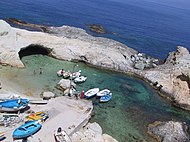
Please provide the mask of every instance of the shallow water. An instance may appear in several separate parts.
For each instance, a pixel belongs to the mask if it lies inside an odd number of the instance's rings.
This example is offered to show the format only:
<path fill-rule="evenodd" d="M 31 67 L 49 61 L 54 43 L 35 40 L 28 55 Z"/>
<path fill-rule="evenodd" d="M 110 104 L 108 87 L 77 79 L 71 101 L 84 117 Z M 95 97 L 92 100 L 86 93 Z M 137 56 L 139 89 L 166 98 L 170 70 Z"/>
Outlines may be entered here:
<path fill-rule="evenodd" d="M 111 1 L 107 0 L 101 1 L 103 0 L 31 0 L 0 0 L 0 18 L 4 19 L 10 17 L 14 17 L 28 22 L 53 26 L 69 25 L 86 29 L 90 33 L 97 36 L 101 36 L 111 38 L 121 42 L 139 51 L 158 58 L 165 59 L 167 56 L 169 51 L 175 50 L 177 45 L 181 45 L 186 46 L 189 50 L 190 40 L 189 41 L 190 33 L 190 11 L 160 4 L 155 3 L 147 2 L 143 0 L 115 0 Z M 109 31 L 108 34 L 97 35 L 92 33 L 88 30 L 86 26 L 88 24 L 99 24 L 105 27 Z M 170 3 L 172 6 L 175 2 L 175 1 Z M 113 32 L 118 34 L 110 34 Z"/>
<path fill-rule="evenodd" d="M 134 77 L 129 76 L 124 74 L 113 72 L 90 67 L 82 63 L 78 63 L 78 68 L 77 65 L 74 69 L 74 71 L 82 70 L 82 74 L 88 77 L 86 82 L 78 85 L 77 87 L 78 91 L 87 90 L 94 87 L 98 87 L 101 89 L 107 88 L 111 90 L 113 94 L 113 97 L 111 101 L 107 103 L 101 104 L 96 98 L 92 98 L 94 106 L 94 110 L 95 116 L 91 120 L 91 122 L 97 121 L 102 127 L 104 133 L 108 133 L 121 142 L 129 141 L 131 142 L 135 142 L 141 139 L 144 139 L 150 142 L 154 142 L 155 141 L 146 134 L 146 125 L 156 120 L 176 120 L 185 121 L 190 124 L 190 115 L 186 112 L 172 106 L 167 102 L 162 99 L 157 93 L 146 84 L 142 81 Z M 63 69 L 72 71 L 76 63 L 58 60 L 47 56 L 37 55 L 23 57 L 22 61 L 27 68 L 19 69 L 12 67 L 4 67 L 0 66 L 0 78 L 5 77 L 10 79 L 12 83 L 16 83 L 19 88 L 24 87 L 23 93 L 27 95 L 39 96 L 42 91 L 52 91 L 58 96 L 63 94 L 62 92 L 57 90 L 55 87 L 61 78 L 56 75 L 57 70 L 63 68 Z M 40 68 L 42 68 L 42 75 L 39 74 Z M 35 76 L 33 73 L 34 69 L 36 72 Z"/>

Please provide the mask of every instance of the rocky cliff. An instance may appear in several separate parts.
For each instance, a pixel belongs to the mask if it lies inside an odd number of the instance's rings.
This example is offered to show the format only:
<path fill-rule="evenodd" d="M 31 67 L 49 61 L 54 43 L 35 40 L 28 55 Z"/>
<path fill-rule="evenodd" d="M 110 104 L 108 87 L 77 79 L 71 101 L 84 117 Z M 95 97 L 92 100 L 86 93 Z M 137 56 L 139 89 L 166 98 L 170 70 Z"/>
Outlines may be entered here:
<path fill-rule="evenodd" d="M 190 56 L 189 52 L 186 48 L 179 46 L 178 46 L 176 52 L 173 52 L 169 53 L 168 57 L 163 65 L 158 66 L 155 68 L 145 71 L 141 74 L 147 79 L 153 83 L 158 82 L 157 87 L 161 85 L 160 91 L 164 93 L 167 98 L 168 98 L 175 104 L 182 108 L 190 110 L 190 96 L 189 92 L 190 82 Z"/>
<path fill-rule="evenodd" d="M 51 49 L 49 55 L 53 56 L 53 57 L 65 60 L 76 60 L 85 62 L 93 65 L 105 67 L 114 69 L 119 70 L 124 70 L 129 67 L 131 68 L 132 63 L 130 60 L 130 56 L 136 52 L 136 51 L 118 42 L 108 39 L 97 37 L 93 37 L 87 34 L 84 30 L 72 27 L 65 26 L 58 28 L 49 28 L 54 35 L 40 32 L 32 32 L 11 27 L 11 26 L 4 21 L 0 19 L 0 63 L 5 64 L 14 65 L 12 66 L 24 67 L 20 59 L 18 54 L 20 50 L 27 47 L 31 45 L 40 45 L 48 49 Z"/>
<path fill-rule="evenodd" d="M 14 66 L 23 67 L 24 66 L 20 59 L 19 54 L 20 51 L 29 47 L 42 47 L 48 50 L 48 54 L 56 58 L 70 61 L 75 60 L 82 61 L 99 67 L 103 67 L 120 71 L 133 73 L 149 81 L 158 88 L 158 90 L 164 93 L 166 97 L 170 99 L 174 103 L 182 108 L 190 110 L 190 100 L 189 89 L 190 83 L 189 79 L 190 75 L 190 57 L 189 52 L 186 48 L 182 47 L 177 47 L 177 51 L 169 53 L 168 57 L 164 63 L 160 65 L 156 64 L 157 60 L 153 59 L 153 60 L 149 57 L 144 58 L 141 54 L 134 59 L 138 52 L 130 48 L 125 45 L 113 40 L 99 37 L 94 37 L 88 34 L 82 29 L 67 26 L 57 27 L 47 27 L 47 31 L 52 34 L 37 32 L 33 32 L 25 30 L 14 28 L 4 21 L 0 19 L 0 63 Z M 148 66 L 151 62 L 151 68 Z M 138 63 L 136 59 L 137 59 L 138 57 Z"/>

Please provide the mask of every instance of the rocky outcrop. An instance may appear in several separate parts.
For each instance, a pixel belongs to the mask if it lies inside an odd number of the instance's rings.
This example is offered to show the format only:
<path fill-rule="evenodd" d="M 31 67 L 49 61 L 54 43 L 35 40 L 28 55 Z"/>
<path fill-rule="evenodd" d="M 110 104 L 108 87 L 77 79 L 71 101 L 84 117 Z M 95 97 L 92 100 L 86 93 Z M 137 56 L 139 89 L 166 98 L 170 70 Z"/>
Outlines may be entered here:
<path fill-rule="evenodd" d="M 21 67 L 25 67 L 21 61 L 19 56 L 19 52 L 24 50 L 30 47 L 30 48 L 34 47 L 43 49 L 43 53 L 45 52 L 44 49 L 47 49 L 47 54 L 53 57 L 64 60 L 73 61 L 82 61 L 95 66 L 107 68 L 124 72 L 129 72 L 139 76 L 147 80 L 154 85 L 164 94 L 166 98 L 170 99 L 173 103 L 182 108 L 190 110 L 190 97 L 189 93 L 190 79 L 190 56 L 189 52 L 186 48 L 178 46 L 176 52 L 171 52 L 166 60 L 163 64 L 159 64 L 157 60 L 153 58 L 145 56 L 130 48 L 125 45 L 110 39 L 98 37 L 94 37 L 88 34 L 82 29 L 67 26 L 57 27 L 47 27 L 46 31 L 52 34 L 50 34 L 39 32 L 32 32 L 11 27 L 11 26 L 4 21 L 0 19 L 0 64 L 6 64 Z"/>
<path fill-rule="evenodd" d="M 50 99 L 55 97 L 55 94 L 51 92 L 43 92 L 42 94 L 42 98 L 46 100 Z"/>
<path fill-rule="evenodd" d="M 72 86 L 76 87 L 75 86 L 77 85 L 70 80 L 65 79 L 61 79 L 58 83 L 57 85 L 57 89 L 58 87 L 59 89 L 64 91 L 65 90 L 68 88 L 70 88 Z"/>
<path fill-rule="evenodd" d="M 190 110 L 190 91 L 189 93 L 190 81 L 189 75 L 190 69 L 190 56 L 189 52 L 186 48 L 179 46 L 178 46 L 176 52 L 171 52 L 163 65 L 157 66 L 156 68 L 149 70 L 146 71 L 140 74 L 153 83 L 158 82 L 157 86 L 161 86 L 163 87 L 159 90 L 164 93 L 165 97 L 169 98 L 174 104 L 182 108 Z"/>
<path fill-rule="evenodd" d="M 74 133 L 71 138 L 73 142 L 80 142 L 78 141 L 83 142 L 117 142 L 117 140 L 116 140 L 110 136 L 106 134 L 102 134 L 102 129 L 99 125 L 99 124 L 95 122 L 93 123 L 88 123 L 85 127 L 81 128 L 78 132 Z"/>
<path fill-rule="evenodd" d="M 95 24 L 88 24 L 90 25 L 86 25 L 89 27 L 90 31 L 100 34 L 105 34 L 106 32 L 105 28 L 103 26 Z"/>
<path fill-rule="evenodd" d="M 141 70 L 153 68 L 160 64 L 162 62 L 160 61 L 159 60 L 146 55 L 143 53 L 137 53 L 139 54 L 135 54 L 131 56 L 131 61 L 133 62 L 134 66 L 134 68 Z"/>
<path fill-rule="evenodd" d="M 163 122 L 157 121 L 152 124 L 149 124 L 148 129 L 148 134 L 149 134 L 160 142 L 186 142 L 190 141 L 189 135 L 187 131 L 188 130 L 188 126 L 184 123 L 180 122 L 168 121 L 170 122 Z"/>
<path fill-rule="evenodd" d="M 39 30 L 45 32 L 47 27 L 48 26 L 34 24 L 28 23 L 24 21 L 16 19 L 17 18 L 7 18 L 6 20 L 11 23 L 13 24 L 20 25 L 21 26 L 30 28 L 35 30 Z"/>
<path fill-rule="evenodd" d="M 130 56 L 136 53 L 136 51 L 118 42 L 108 39 L 97 37 L 93 37 L 87 34 L 84 30 L 77 28 L 65 26 L 57 28 L 50 28 L 47 30 L 55 35 L 51 35 L 46 33 L 36 32 L 32 32 L 15 28 L 13 28 L 3 20 L 0 20 L 0 36 L 1 34 L 0 43 L 0 64 L 7 64 L 15 66 L 23 67 L 24 66 L 20 60 L 18 54 L 21 49 L 27 47 L 31 45 L 42 45 L 51 51 L 50 55 L 56 58 L 66 60 L 76 60 L 85 62 L 93 65 L 110 68 L 118 70 L 124 70 L 131 67 L 132 62 L 130 60 Z"/>

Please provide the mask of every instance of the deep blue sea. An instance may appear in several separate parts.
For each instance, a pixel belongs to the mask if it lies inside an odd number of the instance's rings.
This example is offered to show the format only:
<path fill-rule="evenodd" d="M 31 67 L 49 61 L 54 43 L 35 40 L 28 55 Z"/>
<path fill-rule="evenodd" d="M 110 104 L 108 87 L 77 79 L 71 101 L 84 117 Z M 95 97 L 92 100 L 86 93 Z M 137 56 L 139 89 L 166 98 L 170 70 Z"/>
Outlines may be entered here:
<path fill-rule="evenodd" d="M 96 36 L 101 36 L 111 38 L 121 42 L 139 51 L 155 57 L 163 59 L 167 57 L 168 52 L 175 50 L 177 45 L 181 45 L 186 46 L 190 51 L 190 7 L 187 6 L 183 9 L 182 5 L 178 6 L 176 3 L 181 0 L 174 0 L 175 4 L 165 2 L 173 0 L 114 0 L 110 1 L 106 0 L 102 1 L 98 0 L 0 0 L 0 18 L 4 19 L 11 17 L 26 21 L 31 23 L 42 24 L 52 26 L 56 26 L 69 25 L 85 29 L 89 33 Z M 157 120 L 164 121 L 168 120 L 183 121 L 190 125 L 190 116 L 189 112 L 184 111 L 173 106 L 158 95 L 156 91 L 139 79 L 123 74 L 102 70 L 86 66 L 80 62 L 77 69 L 81 69 L 83 74 L 89 78 L 85 83 L 78 86 L 79 91 L 97 87 L 101 89 L 108 88 L 112 91 L 113 97 L 111 101 L 105 104 L 100 104 L 97 99 L 93 98 L 95 116 L 91 120 L 92 122 L 96 121 L 102 126 L 103 132 L 110 134 L 120 142 L 136 142 L 143 139 L 149 142 L 155 142 L 152 138 L 147 135 L 147 125 Z M 7 78 L 17 87 L 25 88 L 23 94 L 30 94 L 39 95 L 40 92 L 48 90 L 53 92 L 57 95 L 62 95 L 55 87 L 56 83 L 61 79 L 56 76 L 56 71 L 62 68 L 66 70 L 71 70 L 76 63 L 57 60 L 50 57 L 37 55 L 23 57 L 22 61 L 27 68 L 21 69 L 10 67 L 0 67 L 0 78 Z M 86 26 L 88 24 L 99 24 L 104 26 L 110 33 L 101 35 L 90 32 Z M 33 70 L 38 71 L 43 66 L 43 75 L 36 74 L 34 77 Z M 162 1 L 165 3 L 156 3 Z M 113 32 L 118 34 L 111 34 Z"/>
<path fill-rule="evenodd" d="M 168 52 L 175 50 L 177 45 L 181 45 L 186 47 L 190 50 L 190 10 L 176 7 L 176 5 L 172 6 L 172 2 L 169 6 L 161 3 L 151 2 L 146 1 L 142 0 L 114 0 L 110 1 L 106 0 L 102 1 L 103 0 L 31 0 L 0 0 L 0 18 L 6 19 L 4 18 L 12 17 L 33 23 L 40 24 L 55 26 L 69 25 L 82 28 L 87 30 L 87 32 L 96 36 L 102 36 L 114 39 L 123 43 L 139 51 L 155 57 L 163 59 L 167 57 Z M 98 24 L 103 25 L 108 31 L 112 31 L 107 34 L 101 35 L 97 35 L 89 32 L 86 26 L 88 24 Z M 113 35 L 111 32 L 118 33 Z"/>

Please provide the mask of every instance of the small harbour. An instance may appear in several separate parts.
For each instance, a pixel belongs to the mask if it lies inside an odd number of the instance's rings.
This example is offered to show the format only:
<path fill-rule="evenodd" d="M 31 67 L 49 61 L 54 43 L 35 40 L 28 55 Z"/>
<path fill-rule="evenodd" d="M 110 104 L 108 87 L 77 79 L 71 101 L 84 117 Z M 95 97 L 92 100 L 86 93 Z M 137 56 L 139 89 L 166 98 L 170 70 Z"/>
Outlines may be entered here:
<path fill-rule="evenodd" d="M 99 100 L 95 98 L 89 99 L 93 101 L 94 108 L 93 113 L 94 114 L 90 122 L 98 122 L 101 126 L 104 133 L 107 133 L 117 139 L 118 141 L 123 142 L 127 141 L 134 142 L 144 140 L 151 142 L 155 141 L 147 135 L 146 132 L 147 131 L 146 126 L 151 123 L 157 120 L 171 120 L 184 121 L 189 124 L 190 116 L 188 112 L 184 111 L 173 106 L 158 95 L 156 91 L 151 88 L 151 87 L 141 80 L 137 78 L 124 74 L 100 69 L 96 68 L 90 67 L 83 63 L 76 63 L 65 61 L 58 60 L 47 56 L 39 55 L 32 55 L 30 56 L 26 56 L 22 58 L 22 62 L 25 64 L 25 68 L 19 69 L 14 67 L 6 66 L 0 66 L 1 73 L 0 76 L 2 78 L 6 78 L 10 80 L 12 84 L 17 84 L 16 88 L 23 92 L 24 95 L 33 96 L 39 97 L 41 92 L 46 91 L 50 91 L 54 92 L 58 97 L 64 94 L 55 87 L 61 78 L 57 76 L 56 72 L 61 69 L 73 71 L 81 70 L 81 74 L 87 76 L 88 78 L 85 83 L 78 84 L 76 88 L 80 93 L 82 90 L 86 91 L 91 88 L 97 87 L 101 89 L 107 88 L 110 89 L 113 95 L 112 99 L 107 103 L 99 103 Z M 42 72 L 40 75 L 40 67 Z"/>

